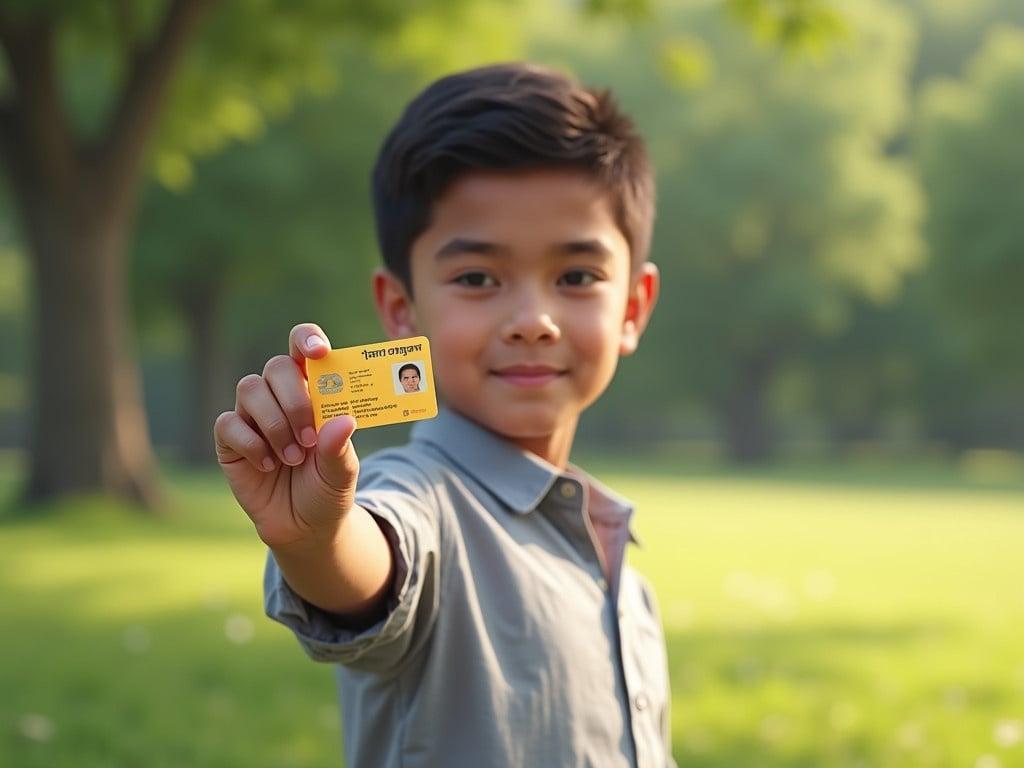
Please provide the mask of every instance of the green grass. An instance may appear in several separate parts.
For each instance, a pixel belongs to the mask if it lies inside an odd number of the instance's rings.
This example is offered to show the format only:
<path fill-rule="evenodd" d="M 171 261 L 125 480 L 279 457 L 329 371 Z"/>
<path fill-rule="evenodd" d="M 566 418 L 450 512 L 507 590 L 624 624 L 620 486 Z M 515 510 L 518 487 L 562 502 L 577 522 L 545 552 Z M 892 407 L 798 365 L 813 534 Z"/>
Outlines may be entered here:
<path fill-rule="evenodd" d="M 992 488 L 948 470 L 912 468 L 882 467 L 875 473 L 836 467 L 738 475 L 719 471 L 680 471 L 667 461 L 634 464 L 603 458 L 603 477 L 639 502 L 637 529 L 643 545 L 630 553 L 631 562 L 654 582 L 660 598 L 672 667 L 674 751 L 681 766 L 744 768 L 953 766 L 971 768 L 1024 768 L 1024 486 L 1006 481 Z M 175 518 L 143 520 L 85 499 L 39 518 L 9 517 L 0 524 L 0 765 L 21 768 L 115 766 L 339 766 L 340 737 L 331 669 L 308 662 L 287 631 L 263 618 L 260 589 L 263 549 L 215 475 L 174 475 Z M 11 488 L 11 467 L 0 474 L 0 491 Z"/>

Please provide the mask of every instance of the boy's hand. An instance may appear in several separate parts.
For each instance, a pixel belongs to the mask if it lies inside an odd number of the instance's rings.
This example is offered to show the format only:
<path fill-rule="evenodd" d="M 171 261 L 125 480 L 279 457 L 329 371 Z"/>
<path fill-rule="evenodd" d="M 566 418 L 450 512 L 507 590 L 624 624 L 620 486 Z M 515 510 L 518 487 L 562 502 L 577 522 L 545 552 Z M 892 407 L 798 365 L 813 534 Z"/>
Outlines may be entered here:
<path fill-rule="evenodd" d="M 214 432 L 218 461 L 239 504 L 251 518 L 261 539 L 273 550 L 293 549 L 330 542 L 353 503 L 359 463 L 350 439 L 356 423 L 350 416 L 340 416 L 325 423 L 317 436 L 306 377 L 306 359 L 320 359 L 331 350 L 325 333 L 315 324 L 299 324 L 292 329 L 289 339 L 289 356 L 280 355 L 268 360 L 262 375 L 251 374 L 238 381 L 235 410 L 222 413 L 215 422 Z"/>

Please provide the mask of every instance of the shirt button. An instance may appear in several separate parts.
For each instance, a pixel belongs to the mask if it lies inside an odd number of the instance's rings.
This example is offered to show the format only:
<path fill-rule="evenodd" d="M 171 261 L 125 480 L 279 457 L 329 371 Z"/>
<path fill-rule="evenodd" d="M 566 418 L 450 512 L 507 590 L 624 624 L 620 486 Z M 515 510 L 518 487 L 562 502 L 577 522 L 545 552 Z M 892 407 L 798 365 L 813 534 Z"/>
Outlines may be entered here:
<path fill-rule="evenodd" d="M 635 696 L 634 700 L 634 704 L 635 708 L 639 711 L 643 711 L 648 707 L 649 703 L 648 697 L 644 693 L 640 693 Z"/>
<path fill-rule="evenodd" d="M 575 497 L 577 493 L 577 487 L 571 482 L 563 482 L 560 487 L 560 492 L 563 497 L 567 499 L 571 499 Z"/>

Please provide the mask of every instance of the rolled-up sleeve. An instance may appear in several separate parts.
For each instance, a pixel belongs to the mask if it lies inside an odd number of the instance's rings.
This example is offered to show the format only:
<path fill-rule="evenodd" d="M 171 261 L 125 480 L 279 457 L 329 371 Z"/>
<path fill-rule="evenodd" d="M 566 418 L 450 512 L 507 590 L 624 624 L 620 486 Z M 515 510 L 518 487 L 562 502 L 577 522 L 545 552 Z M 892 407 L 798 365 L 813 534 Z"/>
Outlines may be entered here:
<path fill-rule="evenodd" d="M 361 470 L 356 502 L 375 517 L 388 542 L 395 564 L 391 599 L 385 617 L 368 628 L 355 629 L 346 625 L 342 618 L 319 609 L 296 594 L 286 582 L 272 554 L 268 552 L 264 580 L 265 611 L 268 616 L 291 629 L 308 655 L 316 661 L 339 663 L 356 670 L 385 674 L 394 672 L 426 643 L 437 614 L 440 594 L 439 543 L 440 512 L 433 486 L 422 470 L 406 462 L 381 455 L 367 460 Z"/>

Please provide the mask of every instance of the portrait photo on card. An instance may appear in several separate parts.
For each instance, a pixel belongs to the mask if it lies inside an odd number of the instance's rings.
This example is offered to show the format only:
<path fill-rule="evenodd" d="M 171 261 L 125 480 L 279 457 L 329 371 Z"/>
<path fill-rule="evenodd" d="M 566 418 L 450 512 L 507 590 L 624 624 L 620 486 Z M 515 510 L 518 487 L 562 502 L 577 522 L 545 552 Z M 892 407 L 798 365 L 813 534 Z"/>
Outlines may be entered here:
<path fill-rule="evenodd" d="M 423 361 L 417 360 L 403 363 L 397 363 L 393 365 L 393 378 L 396 394 L 412 394 L 427 391 L 427 383 L 424 373 L 426 369 Z"/>

